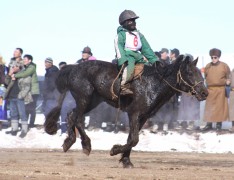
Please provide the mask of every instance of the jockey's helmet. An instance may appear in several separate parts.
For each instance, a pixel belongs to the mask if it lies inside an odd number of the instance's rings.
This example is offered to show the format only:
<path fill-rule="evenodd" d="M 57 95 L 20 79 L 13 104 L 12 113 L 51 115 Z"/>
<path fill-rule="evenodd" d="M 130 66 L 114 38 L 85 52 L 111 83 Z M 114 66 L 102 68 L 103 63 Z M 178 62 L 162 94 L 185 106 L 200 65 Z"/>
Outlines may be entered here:
<path fill-rule="evenodd" d="M 132 19 L 136 19 L 140 17 L 136 15 L 135 12 L 134 12 L 130 10 L 125 10 L 120 14 L 119 19 L 119 24 L 121 25 L 127 20 Z"/>

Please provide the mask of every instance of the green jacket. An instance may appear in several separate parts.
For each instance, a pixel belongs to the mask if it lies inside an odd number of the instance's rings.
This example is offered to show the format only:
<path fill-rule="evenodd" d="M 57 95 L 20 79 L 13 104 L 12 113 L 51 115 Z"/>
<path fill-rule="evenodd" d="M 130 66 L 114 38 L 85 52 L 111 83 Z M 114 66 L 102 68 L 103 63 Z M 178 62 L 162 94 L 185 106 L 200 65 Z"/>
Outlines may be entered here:
<path fill-rule="evenodd" d="M 32 77 L 31 82 L 31 91 L 32 95 L 36 94 L 40 94 L 38 79 L 36 71 L 36 64 L 32 63 L 31 63 L 27 66 L 26 66 L 24 70 L 15 74 L 15 78 L 24 78 L 30 76 Z"/>
<path fill-rule="evenodd" d="M 147 61 L 144 60 L 143 55 L 148 61 L 148 62 L 153 63 L 156 61 L 158 61 L 158 59 L 148 43 L 143 34 L 136 30 L 131 33 L 138 34 L 141 42 L 140 41 L 139 49 L 132 49 L 132 50 L 126 47 L 126 34 L 129 33 L 128 31 L 121 26 L 119 26 L 117 30 L 117 36 L 115 40 L 115 46 L 116 54 L 118 61 L 118 66 L 120 66 L 127 61 L 130 61 L 135 60 L 135 63 L 147 63 Z M 135 39 L 133 37 L 133 45 Z M 140 40 L 135 40 L 138 41 Z"/>

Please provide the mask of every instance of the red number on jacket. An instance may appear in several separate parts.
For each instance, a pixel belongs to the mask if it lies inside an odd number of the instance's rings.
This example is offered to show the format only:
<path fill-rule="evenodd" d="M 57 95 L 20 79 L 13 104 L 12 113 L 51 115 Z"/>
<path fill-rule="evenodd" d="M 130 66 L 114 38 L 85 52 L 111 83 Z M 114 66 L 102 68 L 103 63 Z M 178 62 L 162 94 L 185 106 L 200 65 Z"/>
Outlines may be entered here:
<path fill-rule="evenodd" d="M 136 35 L 134 38 L 134 42 L 133 42 L 135 47 L 137 47 L 138 43 L 138 39 Z"/>

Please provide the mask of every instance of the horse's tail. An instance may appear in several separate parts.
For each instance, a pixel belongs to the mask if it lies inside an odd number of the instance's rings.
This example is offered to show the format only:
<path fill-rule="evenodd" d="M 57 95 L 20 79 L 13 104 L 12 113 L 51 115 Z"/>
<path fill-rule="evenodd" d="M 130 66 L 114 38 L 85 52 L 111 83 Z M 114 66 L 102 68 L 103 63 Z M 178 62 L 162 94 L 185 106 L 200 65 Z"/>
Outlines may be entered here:
<path fill-rule="evenodd" d="M 56 134 L 57 130 L 58 130 L 57 126 L 57 122 L 59 118 L 63 101 L 66 95 L 66 92 L 65 92 L 61 94 L 59 98 L 58 105 L 50 111 L 48 115 L 47 114 L 46 119 L 44 125 L 45 132 L 51 135 Z"/>
<path fill-rule="evenodd" d="M 62 70 L 60 70 L 55 82 L 58 90 L 61 93 L 66 92 L 68 89 L 69 83 L 70 77 L 69 79 L 72 69 L 76 66 L 72 65 L 67 65 L 63 67 Z"/>
<path fill-rule="evenodd" d="M 51 135 L 56 134 L 57 130 L 57 122 L 59 118 L 61 110 L 62 105 L 68 89 L 68 80 L 71 70 L 71 66 L 67 66 L 69 67 L 64 67 L 59 73 L 56 79 L 56 85 L 58 90 L 61 94 L 58 101 L 58 105 L 50 111 L 46 118 L 44 125 L 45 132 Z"/>

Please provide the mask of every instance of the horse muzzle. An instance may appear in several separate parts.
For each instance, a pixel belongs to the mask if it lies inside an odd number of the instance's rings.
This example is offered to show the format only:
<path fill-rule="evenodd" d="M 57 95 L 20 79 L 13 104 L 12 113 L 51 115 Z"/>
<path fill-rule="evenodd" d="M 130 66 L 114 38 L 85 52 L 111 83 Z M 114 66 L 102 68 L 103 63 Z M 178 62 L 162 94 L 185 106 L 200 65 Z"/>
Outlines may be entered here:
<path fill-rule="evenodd" d="M 201 101 L 206 100 L 206 99 L 208 95 L 208 90 L 205 88 L 201 88 L 200 91 L 196 92 L 197 93 L 192 93 L 192 95 L 193 95 L 198 99 L 196 100 Z"/>

